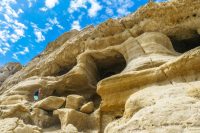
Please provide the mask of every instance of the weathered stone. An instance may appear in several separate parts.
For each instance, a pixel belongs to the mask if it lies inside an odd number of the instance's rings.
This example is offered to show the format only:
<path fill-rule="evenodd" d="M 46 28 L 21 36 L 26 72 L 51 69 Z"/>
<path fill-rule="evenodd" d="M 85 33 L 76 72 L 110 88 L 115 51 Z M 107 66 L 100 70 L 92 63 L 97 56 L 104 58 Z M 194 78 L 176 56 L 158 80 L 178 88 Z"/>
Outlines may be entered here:
<path fill-rule="evenodd" d="M 66 99 L 62 97 L 50 96 L 46 98 L 35 103 L 34 106 L 36 108 L 40 108 L 45 110 L 49 110 L 50 111 L 58 109 L 64 104 L 65 100 Z"/>
<path fill-rule="evenodd" d="M 80 109 L 83 104 L 84 104 L 85 100 L 83 96 L 77 95 L 68 95 L 66 99 L 66 106 L 64 107 L 68 108 L 75 109 L 77 110 Z"/>
<path fill-rule="evenodd" d="M 12 75 L 21 69 L 22 67 L 20 63 L 8 63 L 2 67 L 0 67 L 0 87 L 2 83 L 11 75 Z"/>
<path fill-rule="evenodd" d="M 19 104 L 5 105 L 1 105 L 0 108 L 0 118 L 7 118 L 16 117 L 21 119 L 26 123 L 30 123 L 31 121 L 30 115 L 30 111 L 28 107 L 27 107 L 23 104 L 21 104 L 17 103 Z"/>
<path fill-rule="evenodd" d="M 49 113 L 43 110 L 38 108 L 34 108 L 32 112 L 31 113 L 31 118 L 34 124 L 42 128 L 46 128 L 51 126 L 53 125 L 57 125 L 55 124 L 59 123 L 58 117 L 48 114 Z"/>
<path fill-rule="evenodd" d="M 65 128 L 63 128 L 61 133 L 78 133 L 78 129 L 73 125 L 72 124 L 68 124 Z"/>
<path fill-rule="evenodd" d="M 40 128 L 36 126 L 28 125 L 24 124 L 23 121 L 17 118 L 6 118 L 4 119 L 0 119 L 0 132 L 3 133 L 14 133 L 12 132 L 17 133 L 41 133 L 41 129 Z"/>
<path fill-rule="evenodd" d="M 81 112 L 90 114 L 91 113 L 94 111 L 94 103 L 93 102 L 89 102 L 85 104 L 81 107 L 80 112 L 81 110 Z"/>
<path fill-rule="evenodd" d="M 22 69 L 5 80 L 0 87 L 0 120 L 9 123 L 4 118 L 13 117 L 17 117 L 21 119 L 26 123 L 32 123 L 43 127 L 48 126 L 54 121 L 52 113 L 59 116 L 61 123 L 62 130 L 65 131 L 65 128 L 72 129 L 87 133 L 96 132 L 114 133 L 129 132 L 133 133 L 138 132 L 157 132 L 161 133 L 174 132 L 200 132 L 200 115 L 199 111 L 200 105 L 200 49 L 199 45 L 200 13 L 200 0 L 173 0 L 163 3 L 157 3 L 151 2 L 139 9 L 134 13 L 119 19 L 110 19 L 95 27 L 90 26 L 80 31 L 75 30 L 65 33 L 53 42 L 49 44 L 41 54 L 37 56 Z M 62 132 L 59 123 L 56 124 L 43 131 Z M 45 98 L 35 103 L 33 99 L 35 92 L 40 92 L 40 99 Z M 92 114 L 93 109 L 92 104 L 87 104 L 83 105 L 86 101 L 93 101 L 96 110 Z M 64 103 L 66 95 L 66 108 L 59 109 Z M 38 109 L 30 109 L 34 104 Z M 18 131 L 23 133 L 22 129 L 17 127 Z M 25 127 L 23 130 L 29 132 Z M 9 75 L 6 70 L 5 75 Z"/>
<path fill-rule="evenodd" d="M 61 129 L 64 130 L 65 130 L 66 126 L 69 124 L 76 125 L 76 127 L 78 130 L 79 131 L 90 131 L 88 130 L 92 131 L 99 130 L 98 128 L 100 119 L 99 118 L 97 114 L 98 113 L 95 113 L 91 115 L 86 114 L 75 110 L 74 109 L 62 108 L 64 109 L 59 109 L 54 111 L 54 115 L 58 115 L 61 123 Z"/>

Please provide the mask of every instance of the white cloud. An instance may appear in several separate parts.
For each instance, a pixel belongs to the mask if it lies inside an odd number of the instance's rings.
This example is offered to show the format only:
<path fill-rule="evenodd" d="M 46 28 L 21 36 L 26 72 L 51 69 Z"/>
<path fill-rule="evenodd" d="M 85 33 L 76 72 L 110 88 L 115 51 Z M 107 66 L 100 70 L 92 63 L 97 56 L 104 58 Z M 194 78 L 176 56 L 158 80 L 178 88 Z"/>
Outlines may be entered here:
<path fill-rule="evenodd" d="M 88 11 L 89 16 L 92 17 L 94 17 L 98 14 L 96 13 L 102 9 L 102 6 L 95 0 L 89 0 L 90 4 L 91 2 L 91 7 Z"/>
<path fill-rule="evenodd" d="M 121 17 L 129 14 L 130 13 L 129 9 L 134 6 L 134 2 L 131 0 L 108 0 L 110 1 L 106 0 L 103 0 L 103 3 L 104 1 L 106 7 L 106 11 L 107 15 L 112 16 L 113 16 L 114 13 L 111 11 L 116 11 L 117 15 L 117 17 Z"/>
<path fill-rule="evenodd" d="M 74 29 L 80 30 L 81 28 L 80 24 L 78 20 L 75 21 L 74 20 L 71 26 L 71 30 Z"/>
<path fill-rule="evenodd" d="M 34 31 L 34 33 L 36 37 L 36 42 L 41 42 L 45 40 L 45 38 L 42 33 L 41 31 Z"/>
<path fill-rule="evenodd" d="M 28 6 L 30 9 L 35 1 L 36 3 L 36 0 L 27 0 L 28 4 Z"/>
<path fill-rule="evenodd" d="M 45 38 L 44 34 L 51 30 L 53 30 L 54 25 L 55 26 L 59 28 L 60 29 L 64 29 L 63 25 L 62 27 L 55 16 L 53 19 L 49 18 L 46 20 L 49 22 L 45 23 L 45 28 L 39 28 L 36 24 L 31 22 L 31 25 L 34 31 L 34 36 L 35 34 L 36 39 L 35 41 L 39 43 L 40 42 L 44 41 L 45 39 Z"/>
<path fill-rule="evenodd" d="M 45 0 L 45 7 L 39 8 L 39 10 L 45 12 L 49 9 L 50 9 L 54 8 L 56 4 L 59 4 L 59 1 L 57 0 Z"/>
<path fill-rule="evenodd" d="M 8 50 L 9 52 L 9 48 L 5 48 L 7 47 L 3 48 L 0 48 L 0 54 L 5 55 L 7 52 Z"/>
<path fill-rule="evenodd" d="M 49 17 L 48 22 L 52 25 L 50 26 L 56 25 L 58 28 L 63 29 L 64 29 L 64 27 L 60 25 L 56 17 L 52 18 L 54 19 L 50 19 Z"/>
<path fill-rule="evenodd" d="M 34 23 L 31 22 L 31 26 L 33 27 L 35 37 L 36 37 L 35 41 L 39 43 L 40 42 L 44 41 L 45 39 L 44 35 L 42 33 L 42 29 L 38 28 L 38 26 Z"/>
<path fill-rule="evenodd" d="M 87 9 L 88 11 L 88 16 L 93 17 L 97 16 L 98 10 L 99 12 L 102 8 L 102 7 L 98 1 L 96 0 L 71 0 L 70 3 L 70 5 L 68 9 L 69 12 L 72 13 L 76 11 L 79 11 L 81 7 L 82 8 Z M 87 5 L 89 4 L 90 6 Z"/>
<path fill-rule="evenodd" d="M 46 0 L 45 2 L 45 6 L 48 8 L 52 8 L 57 4 L 60 2 L 57 0 Z"/>
<path fill-rule="evenodd" d="M 48 9 L 49 8 L 43 7 L 38 9 L 41 11 L 46 12 Z"/>
<path fill-rule="evenodd" d="M 107 7 L 106 9 L 106 13 L 111 16 L 114 14 L 112 9 Z"/>
<path fill-rule="evenodd" d="M 28 47 L 24 47 L 24 50 L 13 53 L 13 54 L 12 58 L 18 60 L 19 60 L 18 57 L 18 55 L 26 55 L 24 54 L 29 53 L 29 48 Z"/>
<path fill-rule="evenodd" d="M 24 37 L 25 31 L 27 28 L 24 24 L 18 21 L 19 15 L 25 12 L 20 8 L 13 9 L 12 6 L 13 4 L 17 4 L 16 0 L 2 0 L 0 3 L 0 12 L 3 16 L 4 18 L 0 20 L 0 49 L 1 47 L 0 54 L 6 55 L 7 51 L 9 51 L 10 45 L 9 43 L 14 43 L 16 42 L 23 37 Z"/>

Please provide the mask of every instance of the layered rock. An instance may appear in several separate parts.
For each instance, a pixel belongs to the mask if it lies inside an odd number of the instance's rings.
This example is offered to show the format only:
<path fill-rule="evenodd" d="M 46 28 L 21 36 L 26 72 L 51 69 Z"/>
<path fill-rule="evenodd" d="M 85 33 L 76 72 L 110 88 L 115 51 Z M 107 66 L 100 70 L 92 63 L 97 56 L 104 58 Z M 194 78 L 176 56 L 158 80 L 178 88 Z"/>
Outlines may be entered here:
<path fill-rule="evenodd" d="M 22 67 L 20 63 L 7 63 L 7 64 L 0 68 L 0 87 L 1 85 L 7 78 L 15 73 L 20 70 L 21 70 Z"/>
<path fill-rule="evenodd" d="M 24 68 L 5 81 L 0 88 L 0 116 L 2 122 L 8 117 L 16 117 L 27 123 L 36 125 L 42 128 L 44 132 L 51 130 L 55 132 L 103 132 L 107 133 L 118 132 L 189 132 L 200 132 L 199 94 L 200 66 L 200 47 L 194 48 L 199 45 L 200 14 L 199 10 L 200 2 L 195 0 L 174 0 L 174 1 L 163 3 L 149 3 L 134 13 L 126 17 L 119 19 L 110 19 L 96 27 L 90 26 L 80 31 L 74 30 L 66 33 L 53 42 L 49 44 L 45 50 L 40 55 L 35 58 Z M 39 96 L 39 101 L 35 101 L 34 96 Z"/>

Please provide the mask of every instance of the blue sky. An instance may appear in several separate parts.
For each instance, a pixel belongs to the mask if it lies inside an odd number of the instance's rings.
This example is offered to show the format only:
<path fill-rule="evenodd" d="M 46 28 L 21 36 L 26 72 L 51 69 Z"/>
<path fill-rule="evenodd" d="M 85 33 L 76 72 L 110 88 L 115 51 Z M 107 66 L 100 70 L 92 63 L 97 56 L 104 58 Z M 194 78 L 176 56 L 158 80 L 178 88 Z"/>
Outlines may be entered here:
<path fill-rule="evenodd" d="M 68 31 L 72 29 L 81 29 L 88 25 L 96 25 L 110 18 L 115 18 L 122 17 L 134 11 L 139 7 L 147 2 L 147 0 L 0 0 L 0 66 L 6 63 L 11 62 L 19 62 L 24 65 L 25 65 L 33 58 L 42 51 L 43 51 L 48 43 L 54 40 L 63 33 Z M 157 2 L 163 1 L 165 0 L 157 0 Z"/>

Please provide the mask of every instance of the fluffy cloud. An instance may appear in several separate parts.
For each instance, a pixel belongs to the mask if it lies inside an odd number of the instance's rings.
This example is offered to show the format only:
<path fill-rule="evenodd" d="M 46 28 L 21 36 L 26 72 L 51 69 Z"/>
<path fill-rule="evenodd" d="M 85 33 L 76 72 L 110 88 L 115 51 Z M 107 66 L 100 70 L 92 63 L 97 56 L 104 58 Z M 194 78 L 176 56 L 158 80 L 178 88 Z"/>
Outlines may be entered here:
<path fill-rule="evenodd" d="M 47 23 L 45 23 L 45 28 L 39 28 L 36 24 L 31 22 L 31 25 L 34 31 L 34 34 L 36 38 L 35 41 L 39 43 L 40 42 L 45 41 L 45 37 L 44 34 L 51 30 L 53 30 L 54 25 L 55 26 L 59 28 L 60 29 L 64 29 L 63 25 L 62 27 L 55 16 L 52 20 L 52 18 L 48 18 L 47 21 Z"/>
<path fill-rule="evenodd" d="M 88 11 L 88 15 L 91 17 L 95 17 L 97 15 L 98 11 L 99 11 L 103 8 L 102 7 L 99 2 L 96 1 L 98 0 L 71 0 L 70 3 L 70 5 L 68 9 L 69 12 L 72 13 L 76 11 L 79 11 L 81 7 L 82 8 L 87 9 Z M 88 5 L 89 3 L 90 7 Z"/>
<path fill-rule="evenodd" d="M 46 0 L 45 2 L 45 6 L 48 8 L 52 8 L 57 4 L 60 2 L 57 0 Z"/>
<path fill-rule="evenodd" d="M 38 9 L 41 11 L 46 12 L 48 9 L 49 8 L 43 7 Z"/>
<path fill-rule="evenodd" d="M 24 54 L 29 53 L 29 48 L 28 47 L 24 47 L 24 50 L 13 53 L 12 59 L 13 58 L 17 60 L 19 60 L 18 57 L 18 55 L 26 55 Z"/>
<path fill-rule="evenodd" d="M 40 42 L 44 41 L 45 39 L 44 35 L 42 33 L 42 29 L 39 28 L 36 24 L 31 22 L 31 25 L 34 31 L 34 34 L 36 38 L 35 41 L 39 43 Z"/>
<path fill-rule="evenodd" d="M 54 19 L 48 18 L 48 21 L 51 26 L 55 25 L 59 28 L 62 29 L 64 29 L 64 27 L 60 25 L 56 17 L 52 18 Z"/>
<path fill-rule="evenodd" d="M 108 0 L 110 1 L 106 0 L 103 0 L 103 1 L 106 5 L 106 13 L 111 16 L 112 16 L 114 11 L 116 11 L 117 15 L 117 17 L 121 17 L 126 15 L 130 13 L 129 9 L 134 6 L 134 2 L 131 0 Z"/>
<path fill-rule="evenodd" d="M 0 20 L 0 26 L 1 24 L 0 31 L 0 54 L 1 54 L 5 55 L 10 48 L 10 44 L 8 43 L 14 43 L 18 41 L 20 39 L 25 36 L 25 31 L 27 28 L 24 24 L 18 21 L 19 15 L 25 12 L 23 10 L 19 8 L 20 9 L 13 9 L 11 6 L 15 4 L 16 4 L 16 0 L 2 0 L 0 3 L 0 12 L 2 13 L 3 19 Z"/>
<path fill-rule="evenodd" d="M 96 13 L 102 9 L 102 8 L 100 4 L 95 0 L 89 0 L 89 1 L 91 4 L 91 8 L 89 8 L 88 13 L 90 17 L 94 17 L 98 14 Z"/>
<path fill-rule="evenodd" d="M 54 8 L 56 4 L 59 4 L 59 1 L 57 0 L 45 0 L 45 7 L 39 8 L 39 10 L 45 12 L 49 9 L 50 9 Z"/>
<path fill-rule="evenodd" d="M 34 33 L 36 37 L 36 42 L 41 42 L 45 40 L 45 38 L 42 33 L 41 31 L 34 31 Z"/>
<path fill-rule="evenodd" d="M 71 26 L 71 30 L 74 29 L 80 30 L 81 28 L 80 24 L 78 20 L 75 21 L 74 20 Z"/>
<path fill-rule="evenodd" d="M 31 6 L 32 8 L 32 5 L 35 1 L 36 3 L 36 0 L 27 0 L 29 9 Z"/>

